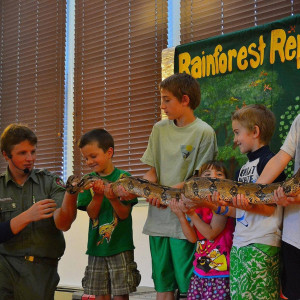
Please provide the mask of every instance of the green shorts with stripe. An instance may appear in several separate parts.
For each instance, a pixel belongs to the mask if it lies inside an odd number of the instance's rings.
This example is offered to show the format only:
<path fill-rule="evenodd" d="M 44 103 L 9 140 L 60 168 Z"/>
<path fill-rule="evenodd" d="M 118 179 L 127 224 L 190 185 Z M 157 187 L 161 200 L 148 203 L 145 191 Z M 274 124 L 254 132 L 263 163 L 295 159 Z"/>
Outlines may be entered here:
<path fill-rule="evenodd" d="M 140 284 L 141 276 L 137 269 L 137 265 L 134 261 L 134 251 L 130 250 L 115 255 L 103 257 L 91 256 L 88 257 L 88 265 L 86 268 L 84 277 L 82 281 L 82 285 L 84 289 L 84 293 L 97 296 L 104 295 L 112 295 L 116 296 L 121 295 L 126 295 L 132 292 L 136 291 L 136 287 Z"/>
<path fill-rule="evenodd" d="M 167 237 L 149 236 L 150 247 L 152 259 L 152 276 L 154 283 L 156 292 L 164 292 L 173 291 L 178 288 L 181 293 L 187 293 L 193 269 L 193 262 L 194 258 L 195 244 L 191 243 L 186 240 L 178 239 Z"/>
<path fill-rule="evenodd" d="M 254 299 L 267 300 L 275 300 L 279 299 L 279 271 L 280 267 L 279 262 L 279 248 L 277 247 L 259 244 L 250 244 L 250 245 L 238 248 L 233 246 L 230 255 L 230 292 L 232 300 L 250 300 Z"/>

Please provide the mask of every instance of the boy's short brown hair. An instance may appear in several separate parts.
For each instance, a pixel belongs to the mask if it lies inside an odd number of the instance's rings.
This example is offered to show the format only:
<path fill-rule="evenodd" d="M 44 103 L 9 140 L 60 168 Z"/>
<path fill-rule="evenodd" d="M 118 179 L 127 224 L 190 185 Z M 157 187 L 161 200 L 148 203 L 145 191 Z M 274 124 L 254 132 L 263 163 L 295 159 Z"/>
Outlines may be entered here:
<path fill-rule="evenodd" d="M 196 79 L 191 76 L 191 75 L 183 73 L 177 73 L 168 77 L 161 82 L 159 86 L 160 90 L 165 89 L 172 93 L 177 99 L 181 102 L 184 95 L 188 96 L 190 100 L 189 106 L 190 106 L 192 110 L 194 110 L 199 106 L 201 98 L 201 93 L 200 86 Z"/>
<path fill-rule="evenodd" d="M 232 115 L 231 120 L 235 120 L 241 123 L 241 125 L 251 131 L 253 131 L 255 125 L 259 127 L 260 131 L 260 141 L 268 145 L 274 133 L 275 129 L 275 125 L 276 121 L 274 113 L 264 105 L 260 104 L 252 104 L 243 107 L 235 111 Z"/>
<path fill-rule="evenodd" d="M 32 145 L 36 145 L 37 143 L 37 137 L 33 131 L 27 126 L 23 124 L 12 123 L 6 127 L 1 135 L 1 153 L 5 152 L 7 156 L 11 156 L 11 151 L 15 145 L 16 145 L 26 140 Z"/>
<path fill-rule="evenodd" d="M 91 130 L 82 135 L 78 143 L 79 148 L 83 148 L 85 146 L 94 142 L 97 142 L 99 148 L 100 148 L 106 153 L 109 148 L 115 149 L 114 148 L 114 141 L 112 136 L 104 129 L 100 128 L 96 128 L 96 129 Z"/>

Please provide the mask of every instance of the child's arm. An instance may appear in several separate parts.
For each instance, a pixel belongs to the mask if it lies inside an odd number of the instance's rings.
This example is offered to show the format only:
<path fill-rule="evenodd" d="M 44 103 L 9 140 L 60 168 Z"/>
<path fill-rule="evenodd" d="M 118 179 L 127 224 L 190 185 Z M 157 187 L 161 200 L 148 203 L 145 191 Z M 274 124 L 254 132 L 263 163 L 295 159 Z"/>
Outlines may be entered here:
<path fill-rule="evenodd" d="M 158 179 L 157 178 L 156 169 L 153 167 L 151 167 L 146 173 L 143 177 L 145 179 L 151 182 L 156 183 L 157 183 Z M 166 207 L 161 205 L 160 203 L 160 199 L 156 198 L 147 198 L 146 201 L 149 202 L 150 205 L 155 206 L 158 208 L 166 208 Z"/>
<path fill-rule="evenodd" d="M 266 216 L 270 216 L 274 213 L 276 206 L 276 205 L 253 204 L 249 204 L 248 200 L 245 195 L 241 194 L 238 194 L 237 196 L 232 199 L 233 203 L 233 206 L 242 210 L 248 211 L 252 213 L 254 213 Z"/>
<path fill-rule="evenodd" d="M 145 174 L 143 177 L 145 179 L 151 182 L 156 183 L 157 183 L 157 178 L 156 169 L 153 167 L 151 167 Z"/>
<path fill-rule="evenodd" d="M 130 214 L 131 210 L 131 205 L 126 205 L 121 202 L 118 196 L 115 195 L 111 187 L 111 184 L 105 186 L 104 193 L 106 197 L 110 202 L 115 212 L 119 218 L 119 219 L 123 220 L 127 218 Z"/>
<path fill-rule="evenodd" d="M 192 219 L 193 224 L 197 229 L 206 239 L 210 240 L 214 240 L 224 229 L 226 224 L 227 218 L 226 216 L 215 214 L 214 213 L 210 224 L 205 223 L 194 211 L 190 214 L 187 215 Z"/>
<path fill-rule="evenodd" d="M 236 218 L 236 209 L 232 204 L 225 201 L 220 200 L 220 196 L 219 192 L 214 191 L 212 195 L 208 195 L 208 201 L 206 201 L 212 204 L 209 206 L 208 207 L 219 214 L 224 215 L 230 217 Z"/>
<path fill-rule="evenodd" d="M 264 184 L 268 184 L 273 182 L 281 173 L 287 165 L 292 158 L 289 154 L 282 150 L 280 150 L 277 154 L 270 159 L 264 168 L 261 174 L 257 180 L 256 183 Z"/>
<path fill-rule="evenodd" d="M 263 184 L 267 184 L 273 182 L 279 175 L 284 169 L 292 158 L 289 154 L 282 150 L 280 150 L 275 156 L 271 158 L 264 168 L 263 171 L 260 176 L 256 182 L 257 183 Z M 297 197 L 286 197 L 283 192 L 282 188 L 279 188 L 278 190 L 274 192 L 274 199 L 278 205 L 286 206 L 292 204 L 300 204 L 300 195 L 297 195 Z"/>
<path fill-rule="evenodd" d="M 214 192 L 212 196 L 208 196 L 208 200 L 219 205 L 215 210 L 216 211 L 220 214 L 236 218 L 236 208 L 254 213 L 260 214 L 265 216 L 269 216 L 273 214 L 275 209 L 275 207 L 276 206 L 259 204 L 255 205 L 249 203 L 247 198 L 243 195 L 239 194 L 235 197 L 232 199 L 232 203 L 228 203 L 224 201 L 219 200 L 219 194 L 218 192 Z"/>
<path fill-rule="evenodd" d="M 93 220 L 98 218 L 100 210 L 102 205 L 104 194 L 104 190 L 105 186 L 103 181 L 100 179 L 92 183 L 91 187 L 93 188 L 94 194 L 92 200 L 87 207 L 86 211 L 87 211 L 89 217 Z"/>
<path fill-rule="evenodd" d="M 169 206 L 171 210 L 178 218 L 180 222 L 182 229 L 183 232 L 189 242 L 194 243 L 197 241 L 197 235 L 193 227 L 187 220 L 184 212 L 182 211 L 188 211 L 184 207 L 183 201 L 181 199 L 179 202 L 175 199 L 172 199 L 169 204 Z"/>

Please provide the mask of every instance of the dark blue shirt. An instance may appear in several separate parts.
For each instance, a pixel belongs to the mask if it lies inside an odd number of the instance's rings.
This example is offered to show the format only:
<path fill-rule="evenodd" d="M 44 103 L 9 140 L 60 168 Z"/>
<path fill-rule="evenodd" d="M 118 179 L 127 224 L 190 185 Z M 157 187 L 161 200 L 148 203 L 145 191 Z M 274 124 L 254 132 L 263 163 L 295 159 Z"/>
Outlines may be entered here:
<path fill-rule="evenodd" d="M 0 223 L 0 243 L 2 243 L 8 240 L 14 236 L 14 235 L 11 230 L 10 224 L 10 220 L 3 222 Z"/>

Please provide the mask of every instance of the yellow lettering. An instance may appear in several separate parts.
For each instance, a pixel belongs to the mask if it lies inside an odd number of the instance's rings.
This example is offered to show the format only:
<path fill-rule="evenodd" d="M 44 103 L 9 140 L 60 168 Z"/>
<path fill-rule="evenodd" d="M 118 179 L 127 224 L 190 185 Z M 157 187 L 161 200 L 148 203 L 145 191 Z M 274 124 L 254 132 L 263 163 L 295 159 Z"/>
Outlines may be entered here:
<path fill-rule="evenodd" d="M 201 63 L 201 58 L 198 56 L 197 56 L 193 58 L 191 62 L 192 67 L 191 68 L 191 75 L 195 78 L 200 78 L 202 77 L 201 70 L 202 70 Z"/>
<path fill-rule="evenodd" d="M 256 46 L 255 42 L 254 44 L 253 42 L 248 48 L 248 53 L 256 58 L 255 61 L 252 57 L 250 60 L 250 66 L 255 69 L 256 68 L 259 66 L 260 60 L 260 56 L 258 52 L 252 49 L 257 47 Z"/>
<path fill-rule="evenodd" d="M 235 58 L 237 57 L 237 53 L 236 49 L 230 49 L 228 52 L 228 71 L 231 72 L 232 70 L 232 58 L 235 57 Z"/>
<path fill-rule="evenodd" d="M 227 57 L 225 53 L 222 53 L 219 58 L 219 68 L 221 73 L 224 74 L 227 70 Z"/>
<path fill-rule="evenodd" d="M 215 76 L 215 63 L 213 55 L 207 55 L 206 60 L 207 64 L 206 71 L 206 76 L 210 76 L 210 69 L 213 76 L 214 74 Z"/>
<path fill-rule="evenodd" d="M 190 67 L 191 59 L 190 54 L 188 52 L 184 52 L 184 53 L 179 54 L 178 58 L 179 66 L 179 73 L 184 73 L 190 74 L 189 65 Z"/>
<path fill-rule="evenodd" d="M 300 67 L 300 36 L 298 33 L 297 38 L 297 59 L 296 57 L 297 63 L 297 69 L 299 69 Z"/>
<path fill-rule="evenodd" d="M 244 46 L 242 46 L 239 51 L 237 57 L 237 65 L 240 70 L 245 70 L 248 66 L 248 61 L 244 59 L 247 57 L 247 48 Z M 244 62 L 242 61 L 245 60 Z"/>
<path fill-rule="evenodd" d="M 264 50 L 266 46 L 266 44 L 265 44 L 263 39 L 263 35 L 262 34 L 259 38 L 259 45 L 258 49 L 260 53 L 260 65 L 262 65 L 264 60 Z"/>
<path fill-rule="evenodd" d="M 206 69 L 206 60 L 204 55 L 205 53 L 206 52 L 202 51 L 202 77 L 205 77 Z"/>
<path fill-rule="evenodd" d="M 277 51 L 280 57 L 282 63 L 283 62 L 285 61 L 284 50 L 283 50 L 286 38 L 286 34 L 284 30 L 282 29 L 275 29 L 277 30 L 272 30 L 271 35 L 270 55 L 270 63 L 273 64 L 274 64 L 275 60 L 275 54 Z"/>
<path fill-rule="evenodd" d="M 215 61 L 215 70 L 216 74 L 219 74 L 219 70 L 218 57 L 220 54 L 220 53 L 222 50 L 223 49 L 221 45 L 217 45 L 215 48 L 214 54 L 213 54 Z"/>
<path fill-rule="evenodd" d="M 290 51 L 297 48 L 297 44 L 296 40 L 294 36 L 289 36 L 286 42 L 285 51 L 285 58 L 289 61 L 293 59 L 296 55 L 296 51 Z"/>

